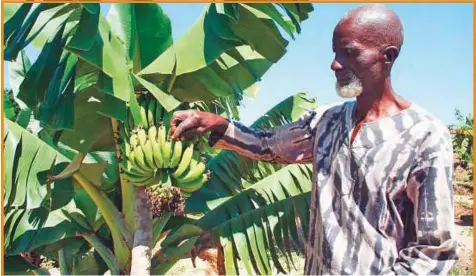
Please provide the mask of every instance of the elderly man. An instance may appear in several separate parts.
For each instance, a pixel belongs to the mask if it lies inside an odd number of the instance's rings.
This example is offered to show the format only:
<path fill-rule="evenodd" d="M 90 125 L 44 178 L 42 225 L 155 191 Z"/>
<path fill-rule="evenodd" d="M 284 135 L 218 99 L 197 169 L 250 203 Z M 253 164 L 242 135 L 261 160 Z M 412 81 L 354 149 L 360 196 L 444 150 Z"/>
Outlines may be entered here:
<path fill-rule="evenodd" d="M 346 98 L 356 97 L 356 101 L 348 101 L 342 104 L 320 107 L 294 123 L 266 130 L 253 130 L 214 114 L 192 111 L 177 112 L 171 122 L 172 138 L 192 137 L 211 131 L 210 144 L 215 147 L 235 151 L 242 155 L 259 160 L 284 163 L 312 163 L 314 167 L 309 232 L 307 239 L 305 274 L 447 274 L 457 260 L 453 218 L 452 177 L 452 147 L 451 138 L 446 126 L 420 107 L 398 96 L 392 88 L 390 77 L 391 69 L 399 54 L 403 41 L 403 32 L 400 20 L 394 12 L 381 5 L 370 5 L 354 9 L 338 23 L 334 31 L 332 44 L 335 57 L 331 65 L 337 80 L 336 87 L 339 95 Z"/>

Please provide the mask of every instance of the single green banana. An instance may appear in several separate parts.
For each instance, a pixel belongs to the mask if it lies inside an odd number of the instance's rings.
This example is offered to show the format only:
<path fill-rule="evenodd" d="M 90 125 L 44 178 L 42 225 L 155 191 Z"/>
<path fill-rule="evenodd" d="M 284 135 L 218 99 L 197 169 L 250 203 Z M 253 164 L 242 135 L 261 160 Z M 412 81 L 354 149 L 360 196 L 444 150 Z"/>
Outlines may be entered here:
<path fill-rule="evenodd" d="M 154 159 L 155 165 L 158 168 L 164 168 L 164 165 L 162 156 L 162 152 L 160 147 L 156 140 L 151 140 L 152 147 Z"/>
<path fill-rule="evenodd" d="M 179 163 L 182 156 L 182 142 L 179 140 L 178 140 L 174 142 L 174 148 L 171 159 L 170 166 L 172 168 L 176 168 Z"/>
<path fill-rule="evenodd" d="M 134 161 L 140 168 L 144 170 L 149 171 L 153 170 L 153 168 L 147 166 L 145 162 L 145 159 L 143 151 L 141 147 L 137 147 L 132 153 L 134 157 Z"/>
<path fill-rule="evenodd" d="M 188 176 L 189 172 L 193 170 L 197 165 L 199 161 L 199 153 L 195 151 L 194 151 L 192 155 L 192 158 L 189 165 L 188 165 L 186 169 L 180 176 L 176 178 L 178 180 L 184 178 L 187 174 Z M 182 182 L 184 182 L 183 180 Z"/>
<path fill-rule="evenodd" d="M 140 187 L 147 187 L 157 183 L 156 179 L 154 178 L 156 177 L 151 177 L 146 180 L 139 182 L 132 182 L 135 186 Z"/>
<path fill-rule="evenodd" d="M 124 178 L 133 183 L 139 186 L 143 186 L 143 184 L 148 182 L 149 181 L 154 178 L 154 176 L 153 174 L 145 175 L 137 175 L 126 172 L 123 172 L 123 174 Z"/>
<path fill-rule="evenodd" d="M 163 163 L 165 168 L 169 168 L 170 167 L 171 149 L 172 146 L 171 141 L 167 140 L 169 141 L 164 142 L 166 143 L 162 145 L 164 146 L 161 146 L 162 152 Z"/>
<path fill-rule="evenodd" d="M 147 115 L 148 125 L 150 127 L 155 125 L 155 119 L 154 115 L 155 107 L 157 101 L 153 99 L 150 99 L 148 103 Z"/>
<path fill-rule="evenodd" d="M 177 178 L 177 182 L 180 183 L 185 183 L 190 182 L 197 179 L 198 178 L 204 173 L 206 169 L 206 165 L 202 162 L 198 162 L 198 164 L 193 168 L 183 177 Z"/>
<path fill-rule="evenodd" d="M 140 147 L 144 147 L 145 143 L 147 140 L 147 135 L 144 129 L 142 128 L 141 127 L 138 131 L 137 135 L 139 142 L 139 144 L 142 146 Z"/>
<path fill-rule="evenodd" d="M 152 186 L 156 184 L 160 183 L 160 172 L 156 172 L 159 174 L 154 174 L 153 177 L 149 178 L 149 179 L 141 183 L 140 182 L 141 186 Z"/>
<path fill-rule="evenodd" d="M 208 174 L 202 174 L 201 177 L 198 178 L 192 181 L 185 183 L 179 183 L 178 186 L 180 189 L 186 192 L 193 192 L 201 188 L 206 181 L 207 181 L 209 177 Z"/>
<path fill-rule="evenodd" d="M 145 99 L 141 101 L 140 108 L 140 117 L 141 121 L 140 123 L 144 129 L 148 127 L 147 116 L 147 102 Z"/>
<path fill-rule="evenodd" d="M 136 133 L 134 132 L 133 132 L 130 137 L 130 145 L 132 150 L 134 150 L 139 145 L 139 141 Z"/>
<path fill-rule="evenodd" d="M 155 126 L 151 126 L 148 131 L 148 139 L 151 141 L 156 141 L 157 139 L 157 128 Z"/>
<path fill-rule="evenodd" d="M 181 160 L 179 164 L 177 169 L 174 171 L 172 175 L 176 178 L 180 177 L 183 174 L 190 164 L 194 150 L 193 144 L 190 144 L 185 150 Z"/>
<path fill-rule="evenodd" d="M 154 161 L 152 145 L 150 140 L 147 140 L 144 146 L 145 147 L 142 147 L 145 158 L 148 166 L 152 168 L 156 167 Z"/>
<path fill-rule="evenodd" d="M 158 142 L 161 147 L 163 147 L 164 144 L 165 146 L 166 138 L 166 132 L 165 128 L 163 124 L 160 124 L 157 131 L 158 131 Z"/>
<path fill-rule="evenodd" d="M 119 163 L 119 167 L 126 172 L 139 175 L 146 174 L 150 173 L 149 172 L 143 171 L 141 170 L 130 161 L 128 160 L 123 160 Z"/>

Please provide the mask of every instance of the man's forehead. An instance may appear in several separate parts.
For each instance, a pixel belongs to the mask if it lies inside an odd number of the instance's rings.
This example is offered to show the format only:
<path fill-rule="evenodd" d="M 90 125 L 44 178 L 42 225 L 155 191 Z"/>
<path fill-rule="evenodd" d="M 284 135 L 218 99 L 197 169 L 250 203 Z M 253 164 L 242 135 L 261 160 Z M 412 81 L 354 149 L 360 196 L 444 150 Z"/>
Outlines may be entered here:
<path fill-rule="evenodd" d="M 357 40 L 361 32 L 358 27 L 350 23 L 352 22 L 346 23 L 348 22 L 341 22 L 344 24 L 338 24 L 335 29 L 333 35 L 333 42 L 337 42 L 338 41 L 341 43 L 349 43 Z"/>
<path fill-rule="evenodd" d="M 342 47 L 353 47 L 357 48 L 367 46 L 373 46 L 378 45 L 378 41 L 377 34 L 373 32 L 374 30 L 367 25 L 360 21 L 350 18 L 347 20 L 342 20 L 336 27 L 334 31 L 332 41 L 333 45 L 338 44 Z"/>
<path fill-rule="evenodd" d="M 337 24 L 334 30 L 334 34 L 337 36 L 348 36 L 357 33 L 365 32 L 366 30 L 366 25 L 367 27 L 366 21 L 361 20 L 357 20 L 359 19 L 353 17 L 349 17 L 342 20 Z"/>

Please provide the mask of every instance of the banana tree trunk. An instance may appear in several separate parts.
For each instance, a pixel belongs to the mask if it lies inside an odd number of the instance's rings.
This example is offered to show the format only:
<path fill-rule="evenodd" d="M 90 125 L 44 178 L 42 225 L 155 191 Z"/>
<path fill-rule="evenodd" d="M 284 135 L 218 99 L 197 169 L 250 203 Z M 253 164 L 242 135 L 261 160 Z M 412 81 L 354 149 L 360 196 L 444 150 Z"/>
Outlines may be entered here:
<path fill-rule="evenodd" d="M 135 220 L 136 230 L 134 234 L 131 265 L 131 271 L 130 275 L 142 275 L 140 276 L 150 275 L 151 261 L 152 228 L 152 215 L 147 200 L 148 198 L 144 187 L 135 187 Z"/>

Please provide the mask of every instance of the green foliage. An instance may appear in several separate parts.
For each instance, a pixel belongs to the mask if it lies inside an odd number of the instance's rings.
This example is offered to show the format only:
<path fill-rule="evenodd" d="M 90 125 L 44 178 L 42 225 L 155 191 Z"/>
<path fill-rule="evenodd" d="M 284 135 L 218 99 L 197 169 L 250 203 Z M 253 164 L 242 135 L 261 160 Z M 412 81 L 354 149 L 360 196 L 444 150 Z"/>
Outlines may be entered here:
<path fill-rule="evenodd" d="M 14 99 L 11 90 L 4 90 L 4 100 L 3 98 L 4 114 L 5 118 L 10 120 L 15 121 L 18 116 L 18 114 L 20 111 L 20 109 L 18 105 Z"/>
<path fill-rule="evenodd" d="M 141 116 L 136 94 L 150 93 L 164 108 L 169 119 L 172 111 L 185 107 L 205 110 L 239 119 L 238 108 L 245 95 L 253 96 L 256 84 L 271 66 L 282 58 L 288 45 L 279 28 L 292 38 L 301 31 L 300 25 L 312 10 L 312 4 L 209 4 L 195 23 L 183 37 L 173 44 L 170 20 L 158 4 L 112 4 L 107 17 L 101 14 L 99 4 L 6 4 L 4 45 L 5 60 L 10 61 L 10 78 L 13 92 L 4 97 L 6 122 L 4 155 L 5 159 L 5 255 L 12 259 L 11 272 L 43 272 L 26 264 L 23 270 L 17 270 L 23 261 L 17 258 L 21 252 L 34 251 L 59 261 L 62 273 L 100 274 L 108 270 L 125 273 L 129 264 L 133 229 L 127 228 L 123 217 L 134 215 L 128 214 L 126 190 L 119 186 L 119 174 L 115 138 L 110 118 L 124 122 L 130 113 L 135 121 Z M 190 252 L 202 230 L 212 231 L 225 247 L 227 272 L 235 272 L 234 264 L 239 256 L 247 267 L 262 273 L 270 272 L 271 262 L 281 268 L 277 256 L 290 250 L 291 238 L 297 240 L 296 218 L 306 230 L 310 170 L 305 166 L 281 166 L 255 162 L 222 151 L 210 165 L 216 170 L 214 180 L 209 183 L 216 191 L 204 187 L 192 196 L 188 205 L 189 211 L 205 213 L 204 217 L 197 222 L 187 217 L 160 217 L 155 219 L 153 238 L 162 251 L 153 262 L 152 269 L 155 273 L 165 272 L 178 260 Z M 313 107 L 315 103 L 301 93 L 269 112 L 255 127 L 269 127 L 293 121 L 306 109 Z M 28 44 L 41 49 L 38 58 L 31 63 L 24 49 Z M 159 241 L 169 229 L 174 238 L 163 244 Z M 53 182 L 49 175 L 67 174 Z M 225 177 L 230 170 L 234 172 L 231 182 Z M 75 167 L 79 154 L 86 157 Z M 198 195 L 206 195 L 201 203 L 197 204 Z M 179 245 L 172 242 L 183 238 L 187 240 Z M 260 262 L 249 261 L 257 257 Z"/>
<path fill-rule="evenodd" d="M 31 111 L 29 108 L 20 106 L 17 99 L 15 99 L 15 96 L 12 90 L 4 90 L 4 97 L 3 101 L 4 111 L 4 117 L 9 120 L 16 122 L 20 127 L 27 128 L 31 118 Z"/>
<path fill-rule="evenodd" d="M 458 265 L 451 270 L 450 269 L 449 275 L 460 275 L 458 276 L 467 275 L 474 275 L 473 270 L 474 270 L 473 267 L 462 267 Z"/>
<path fill-rule="evenodd" d="M 454 151 L 459 159 L 463 166 L 472 166 L 473 162 L 473 135 L 474 137 L 473 128 L 473 115 L 463 116 L 460 111 L 456 108 L 455 114 L 458 124 L 450 126 L 450 130 L 452 134 Z"/>
<path fill-rule="evenodd" d="M 74 183 L 71 177 L 51 182 L 47 178 L 50 173 L 57 174 L 63 170 L 70 160 L 41 140 L 9 120 L 5 120 L 5 133 L 5 195 L 5 223 L 6 227 L 5 246 L 7 255 L 30 251 L 42 246 L 58 242 L 60 237 L 66 239 L 89 230 L 92 226 L 87 223 L 86 216 L 73 200 L 75 192 Z"/>

